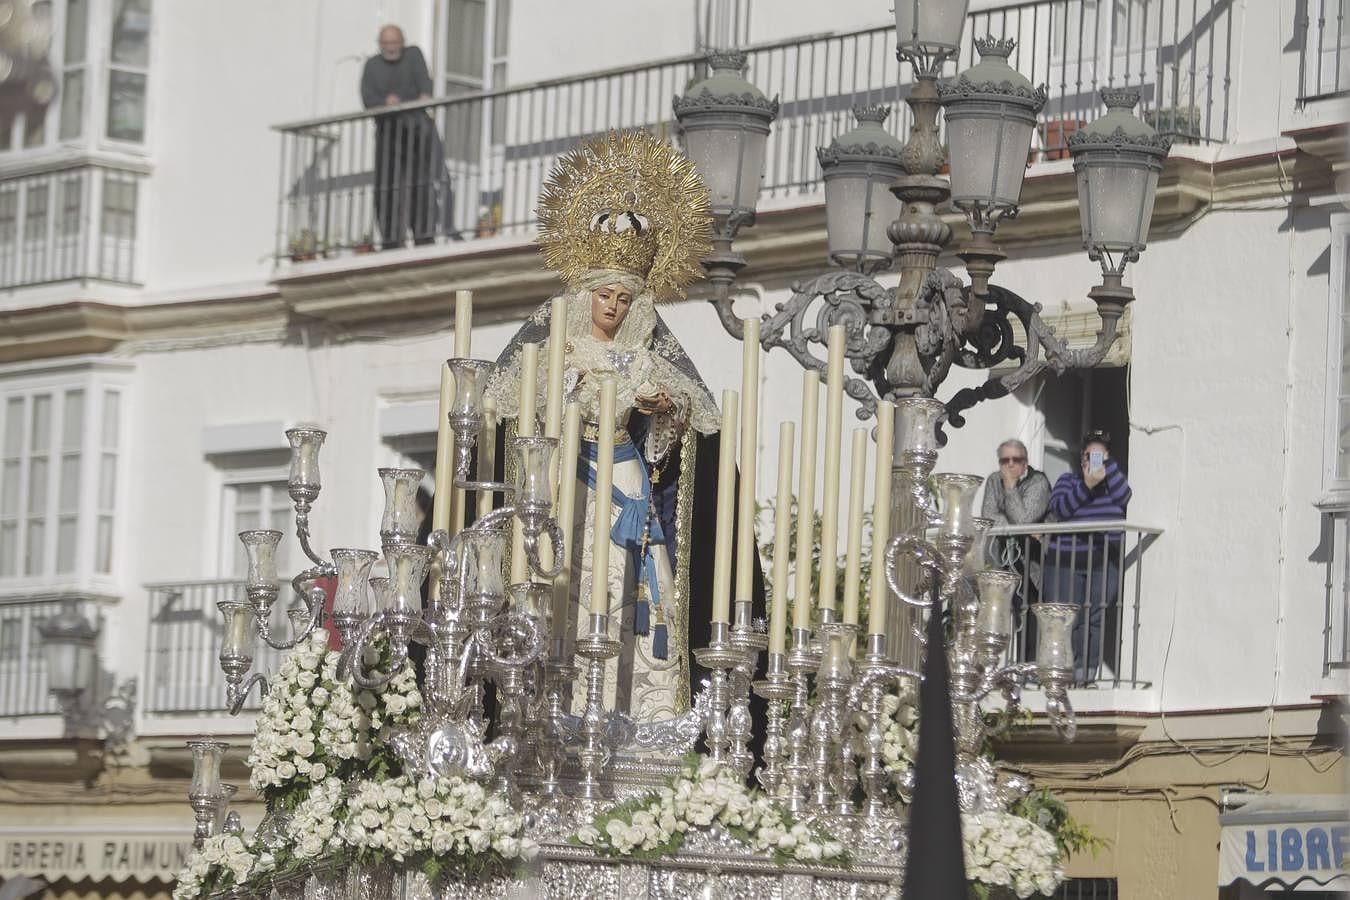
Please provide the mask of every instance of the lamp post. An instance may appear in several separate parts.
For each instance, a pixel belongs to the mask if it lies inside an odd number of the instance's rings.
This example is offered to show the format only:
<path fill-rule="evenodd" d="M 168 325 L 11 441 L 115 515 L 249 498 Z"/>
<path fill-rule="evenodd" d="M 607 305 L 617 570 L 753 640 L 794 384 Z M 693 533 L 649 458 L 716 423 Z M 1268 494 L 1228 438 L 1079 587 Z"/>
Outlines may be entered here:
<path fill-rule="evenodd" d="M 79 737 L 103 734 L 111 746 L 123 745 L 129 737 L 134 717 L 136 681 L 131 679 L 111 691 L 105 696 L 101 695 L 97 645 L 101 629 L 83 616 L 76 600 L 64 600 L 60 612 L 37 626 L 42 642 L 48 689 L 59 700 L 67 734 Z"/>
<path fill-rule="evenodd" d="M 993 371 L 982 385 L 957 391 L 947 402 L 937 427 L 964 425 L 963 411 L 982 400 L 1005 395 L 1047 368 L 1058 372 L 1097 365 L 1115 340 L 1117 323 L 1132 295 L 1122 282 L 1124 269 L 1144 248 L 1159 173 L 1170 143 L 1130 113 L 1139 96 L 1131 89 L 1106 89 L 1101 93 L 1108 110 L 1103 118 L 1074 135 L 1069 146 L 1078 180 L 1084 245 L 1090 259 L 1103 263 L 1103 283 L 1089 292 L 1104 322 L 1093 348 L 1071 350 L 1039 316 L 1039 307 L 989 280 L 1005 255 L 993 240 L 1001 221 L 1016 217 L 1031 137 L 1046 94 L 1008 64 L 1016 42 L 990 37 L 976 40 L 980 63 L 940 84 L 943 66 L 957 54 L 967 4 L 942 0 L 896 0 L 898 59 L 911 65 L 916 79 L 906 99 L 914 115 L 910 135 L 902 146 L 885 134 L 877 107 L 858 107 L 858 126 L 817 152 L 824 176 L 829 257 L 837 268 L 795 286 L 792 297 L 763 322 L 761 344 L 786 348 L 803 366 L 825 371 L 827 363 L 810 345 L 823 349 L 830 324 L 848 326 L 847 353 L 858 376 L 847 378 L 847 392 L 862 404 L 861 417 L 871 416 L 878 398 L 933 397 L 953 366 Z M 722 51 L 710 57 L 715 74 L 674 102 L 687 150 L 713 191 L 719 227 L 714 253 L 706 260 L 714 305 L 729 334 L 742 338 L 741 321 L 730 310 L 735 277 L 747 262 L 732 246 L 739 228 L 754 224 L 755 195 L 748 191 L 750 164 L 763 165 L 764 138 L 778 106 L 742 78 L 744 54 Z M 959 252 L 970 283 L 936 264 L 954 235 L 938 210 L 949 203 L 964 216 L 971 233 Z M 944 114 L 952 177 L 938 177 L 945 156 L 937 121 L 940 110 Z M 893 266 L 900 273 L 898 286 L 887 289 L 870 276 Z M 889 173 L 891 200 L 879 200 L 875 188 Z M 888 211 L 894 214 L 881 241 L 876 219 Z M 1026 336 L 1025 347 L 1014 343 L 1014 320 Z M 716 203 L 733 193 L 736 202 Z"/>

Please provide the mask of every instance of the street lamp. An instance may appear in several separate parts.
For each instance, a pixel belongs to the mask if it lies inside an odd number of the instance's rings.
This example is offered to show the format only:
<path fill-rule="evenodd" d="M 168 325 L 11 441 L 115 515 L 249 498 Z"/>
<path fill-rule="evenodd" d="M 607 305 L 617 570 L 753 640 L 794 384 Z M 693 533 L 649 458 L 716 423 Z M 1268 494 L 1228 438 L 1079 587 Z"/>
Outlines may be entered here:
<path fill-rule="evenodd" d="M 673 111 L 682 131 L 686 155 L 692 160 L 709 188 L 711 209 L 715 222 L 712 253 L 703 261 L 715 294 L 714 302 L 725 327 L 737 338 L 741 337 L 740 320 L 732 314 L 730 292 L 738 273 L 746 264 L 744 256 L 732 250 L 732 243 L 740 227 L 753 225 L 771 125 L 779 110 L 778 99 L 771 99 L 744 78 L 747 54 L 736 51 L 717 51 L 706 57 L 713 74 L 673 100 Z"/>
<path fill-rule="evenodd" d="M 964 425 L 963 411 L 983 400 L 1004 396 L 1048 368 L 1058 373 L 1099 364 L 1115 341 L 1119 319 L 1133 295 L 1122 283 L 1123 269 L 1143 248 L 1158 178 L 1170 143 L 1131 113 L 1138 93 L 1124 88 L 1102 91 L 1108 113 L 1069 141 L 1078 181 L 1085 250 L 1103 268 L 1103 283 L 1088 292 L 1103 320 L 1094 346 L 1072 350 L 1039 316 L 1039 306 L 989 281 L 1004 254 L 992 239 L 1000 221 L 1017 216 L 1031 138 L 1047 95 L 1009 65 L 1015 41 L 988 37 L 975 41 L 981 59 L 974 67 L 939 85 L 943 65 L 957 53 L 966 3 L 939 0 L 896 0 L 898 59 L 911 65 L 916 79 L 905 98 L 914 115 L 908 140 L 901 146 L 881 129 L 886 114 L 874 107 L 858 108 L 859 125 L 817 151 L 824 179 L 829 258 L 838 268 L 793 286 L 794 294 L 767 317 L 760 331 L 764 348 L 785 347 L 804 367 L 826 371 L 822 351 L 831 324 L 847 325 L 846 352 L 858 377 L 847 377 L 846 391 L 861 402 L 860 418 L 872 415 L 878 398 L 933 397 L 954 365 L 991 372 L 983 385 L 959 390 L 946 403 L 938 428 Z M 732 336 L 742 338 L 741 320 L 731 312 L 730 294 L 745 259 L 731 247 L 738 228 L 754 222 L 754 203 L 742 163 L 752 152 L 758 168 L 767 128 L 778 106 L 742 79 L 741 54 L 721 53 L 714 62 L 717 73 L 674 103 L 689 154 L 720 199 L 734 180 L 736 203 L 720 202 L 714 253 L 705 261 L 719 318 Z M 960 251 L 970 283 L 936 264 L 953 236 L 942 212 L 949 202 L 966 218 L 972 234 Z M 938 123 L 939 111 L 945 114 L 951 178 L 938 176 L 945 156 Z M 900 275 L 895 288 L 883 287 L 870 276 L 894 264 Z M 894 214 L 882 242 L 878 217 Z M 890 201 L 876 189 L 889 178 Z M 1024 347 L 1015 343 L 1016 324 L 1026 337 Z"/>
<path fill-rule="evenodd" d="M 135 679 L 129 680 L 106 697 L 100 697 L 97 646 L 100 628 L 89 622 L 79 610 L 78 601 L 69 599 L 62 602 L 60 612 L 36 626 L 42 641 L 48 688 L 60 704 L 67 732 L 75 736 L 86 736 L 103 731 L 108 741 L 115 745 L 123 744 L 129 736 L 133 718 L 136 687 Z"/>

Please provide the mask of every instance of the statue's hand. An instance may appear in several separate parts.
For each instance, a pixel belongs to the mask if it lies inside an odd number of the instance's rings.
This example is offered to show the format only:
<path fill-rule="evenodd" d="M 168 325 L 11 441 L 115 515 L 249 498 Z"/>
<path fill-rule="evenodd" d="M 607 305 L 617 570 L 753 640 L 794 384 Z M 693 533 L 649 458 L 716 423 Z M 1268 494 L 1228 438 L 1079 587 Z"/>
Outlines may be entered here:
<path fill-rule="evenodd" d="M 667 414 L 673 410 L 674 405 L 669 396 L 664 392 L 659 392 L 653 396 L 640 396 L 635 398 L 637 409 L 641 412 L 648 415 Z"/>

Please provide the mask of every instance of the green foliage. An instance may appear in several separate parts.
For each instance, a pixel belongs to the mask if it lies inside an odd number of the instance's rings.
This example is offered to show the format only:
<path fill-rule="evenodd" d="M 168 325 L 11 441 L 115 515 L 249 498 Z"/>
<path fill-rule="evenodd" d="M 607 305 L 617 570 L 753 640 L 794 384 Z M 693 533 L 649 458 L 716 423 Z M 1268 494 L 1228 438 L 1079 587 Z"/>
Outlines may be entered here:
<path fill-rule="evenodd" d="M 765 501 L 757 507 L 757 533 L 768 533 L 768 539 L 759 541 L 759 550 L 766 567 L 766 602 L 771 605 L 773 588 L 771 573 L 776 551 L 774 539 L 774 503 Z M 872 515 L 869 509 L 863 514 L 863 542 L 860 556 L 859 621 L 865 623 L 868 617 L 869 591 L 871 572 L 871 546 Z M 822 549 L 821 533 L 823 521 L 819 511 L 812 514 L 811 585 L 812 597 L 818 597 L 822 568 L 826 561 Z M 789 573 L 789 587 L 788 608 L 790 617 L 795 604 L 795 594 L 797 580 L 796 533 L 804 525 L 795 495 L 791 501 L 790 516 L 794 523 L 792 543 L 787 550 Z M 835 596 L 836 608 L 842 608 L 845 576 L 845 555 L 838 555 L 832 562 L 836 571 Z M 844 514 L 848 511 L 841 509 L 840 538 L 841 543 L 846 539 L 847 526 Z"/>
<path fill-rule="evenodd" d="M 1066 804 L 1057 798 L 1047 789 L 1040 789 L 1032 792 L 1015 803 L 1010 811 L 1039 825 L 1053 836 L 1064 858 L 1086 851 L 1091 852 L 1093 856 L 1109 845 L 1108 841 L 1093 834 L 1091 830 L 1073 818 Z"/>

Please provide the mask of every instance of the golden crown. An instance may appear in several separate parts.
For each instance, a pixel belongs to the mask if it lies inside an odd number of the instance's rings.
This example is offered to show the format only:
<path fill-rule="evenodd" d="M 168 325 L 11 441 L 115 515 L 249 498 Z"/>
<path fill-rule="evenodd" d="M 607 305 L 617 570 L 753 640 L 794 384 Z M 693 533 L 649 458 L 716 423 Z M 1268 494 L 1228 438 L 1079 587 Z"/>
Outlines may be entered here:
<path fill-rule="evenodd" d="M 642 130 L 624 133 L 611 132 L 604 138 L 587 143 L 559 160 L 545 185 L 539 204 L 539 241 L 547 266 L 557 271 L 570 289 L 582 289 L 588 271 L 617 270 L 645 278 L 647 290 L 658 300 L 683 295 L 685 287 L 702 275 L 701 261 L 710 251 L 711 218 L 707 190 L 692 163 L 675 149 Z"/>

